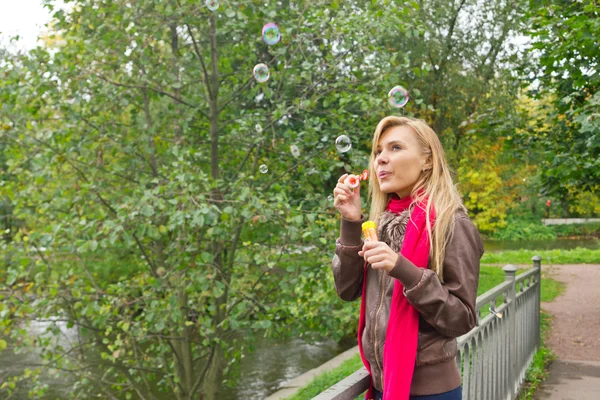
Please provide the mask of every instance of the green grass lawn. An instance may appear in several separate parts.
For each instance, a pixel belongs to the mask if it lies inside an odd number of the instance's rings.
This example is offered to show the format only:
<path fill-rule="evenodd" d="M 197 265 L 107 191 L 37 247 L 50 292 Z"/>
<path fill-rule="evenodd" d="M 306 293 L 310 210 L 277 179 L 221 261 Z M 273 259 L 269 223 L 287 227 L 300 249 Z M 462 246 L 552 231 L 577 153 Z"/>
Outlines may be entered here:
<path fill-rule="evenodd" d="M 338 367 L 317 377 L 313 381 L 287 400 L 308 400 L 340 381 L 362 367 L 362 362 L 358 354 L 347 360 Z M 545 367 L 552 360 L 553 354 L 542 343 L 542 346 L 535 356 L 534 361 L 528 370 L 525 389 L 522 392 L 525 396 L 528 391 L 533 392 L 545 377 Z M 496 266 L 491 266 L 481 265 L 480 278 L 478 291 L 478 295 L 486 292 L 501 283 L 505 280 L 505 274 L 503 270 Z M 542 289 L 541 293 L 542 301 L 551 301 L 564 291 L 564 284 L 549 278 L 542 278 Z M 542 340 L 546 339 L 549 329 L 549 316 L 546 314 L 542 314 Z M 521 397 L 522 400 L 531 399 L 531 397 Z M 518 275 L 526 270 L 519 270 Z M 360 400 L 364 397 L 360 396 L 356 400 Z"/>
<path fill-rule="evenodd" d="M 541 345 L 535 355 L 532 363 L 527 370 L 525 382 L 522 387 L 518 399 L 521 400 L 532 400 L 535 392 L 541 383 L 546 379 L 549 365 L 551 361 L 555 359 L 554 353 L 545 345 L 550 331 L 551 324 L 551 316 L 542 311 L 540 324 L 541 326 Z M 542 298 L 544 297 L 544 293 L 542 293 Z"/>

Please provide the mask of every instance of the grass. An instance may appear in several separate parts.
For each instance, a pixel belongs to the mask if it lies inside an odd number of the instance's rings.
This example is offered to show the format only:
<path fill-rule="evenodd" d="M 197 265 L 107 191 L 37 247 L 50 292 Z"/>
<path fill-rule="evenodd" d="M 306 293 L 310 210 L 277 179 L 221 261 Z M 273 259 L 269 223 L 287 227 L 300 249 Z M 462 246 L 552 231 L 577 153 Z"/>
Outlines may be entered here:
<path fill-rule="evenodd" d="M 532 400 L 535 392 L 541 384 L 547 377 L 549 364 L 556 358 L 555 354 L 545 345 L 550 331 L 551 322 L 550 324 L 551 317 L 546 313 L 542 311 L 540 316 L 541 318 L 541 342 L 540 347 L 534 356 L 532 364 L 529 367 L 526 373 L 525 381 L 519 393 L 518 400 Z"/>
<path fill-rule="evenodd" d="M 362 361 L 359 354 L 356 355 L 345 361 L 341 365 L 334 369 L 316 377 L 310 384 L 301 389 L 301 390 L 291 397 L 287 398 L 287 400 L 306 400 L 311 399 L 334 384 L 342 380 L 356 371 L 363 366 Z"/>
<path fill-rule="evenodd" d="M 484 253 L 481 262 L 485 264 L 532 264 L 531 260 L 533 256 L 538 255 L 542 257 L 542 270 L 544 264 L 600 264 L 600 249 L 588 249 L 579 247 L 571 250 L 562 250 L 558 249 L 552 250 L 525 250 L 505 251 L 490 253 Z"/>
<path fill-rule="evenodd" d="M 535 392 L 541 384 L 547 377 L 549 364 L 556 358 L 555 354 L 546 345 L 550 332 L 551 326 L 551 316 L 542 310 L 540 317 L 541 340 L 540 347 L 534 356 L 533 360 L 526 373 L 526 378 L 519 395 L 518 400 L 532 400 Z M 542 278 L 541 293 L 541 302 L 550 302 L 564 292 L 566 284 L 549 278 Z"/>
<path fill-rule="evenodd" d="M 542 345 L 534 357 L 534 361 L 527 371 L 526 382 L 521 392 L 520 400 L 530 400 L 535 390 L 546 377 L 548 364 L 554 359 L 554 354 L 544 344 L 550 329 L 550 316 L 542 312 L 541 319 Z M 362 367 L 362 363 L 359 354 L 343 362 L 340 366 L 317 377 L 294 395 L 285 400 L 309 400 Z M 478 295 L 482 294 L 501 283 L 505 280 L 505 274 L 500 267 L 481 265 Z M 563 292 L 565 288 L 563 283 L 554 280 L 550 278 L 542 278 L 541 293 L 541 300 L 545 302 L 551 301 Z M 519 270 L 517 275 L 525 271 Z M 363 399 L 360 395 L 356 400 Z M 528 392 L 530 397 L 524 397 Z"/>

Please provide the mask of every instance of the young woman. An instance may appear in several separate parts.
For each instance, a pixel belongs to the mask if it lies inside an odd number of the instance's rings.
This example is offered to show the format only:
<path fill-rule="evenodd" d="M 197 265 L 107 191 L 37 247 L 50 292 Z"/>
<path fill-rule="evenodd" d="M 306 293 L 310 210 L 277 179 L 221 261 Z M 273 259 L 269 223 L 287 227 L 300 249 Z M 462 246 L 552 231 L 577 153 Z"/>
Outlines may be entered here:
<path fill-rule="evenodd" d="M 462 398 L 461 379 L 456 362 L 456 338 L 470 331 L 476 324 L 475 305 L 483 244 L 477 230 L 468 217 L 452 179 L 442 146 L 435 132 L 422 120 L 391 116 L 381 120 L 375 131 L 369 166 L 369 195 L 371 200 L 370 219 L 377 223 L 378 241 L 361 241 L 361 225 L 364 221 L 359 187 L 352 189 L 344 183 L 346 175 L 341 176 L 334 191 L 334 204 L 341 215 L 341 230 L 333 260 L 333 271 L 337 293 L 343 300 L 351 301 L 361 297 L 358 342 L 363 363 L 371 375 L 371 385 L 365 399 L 404 400 L 408 399 L 455 400 Z"/>

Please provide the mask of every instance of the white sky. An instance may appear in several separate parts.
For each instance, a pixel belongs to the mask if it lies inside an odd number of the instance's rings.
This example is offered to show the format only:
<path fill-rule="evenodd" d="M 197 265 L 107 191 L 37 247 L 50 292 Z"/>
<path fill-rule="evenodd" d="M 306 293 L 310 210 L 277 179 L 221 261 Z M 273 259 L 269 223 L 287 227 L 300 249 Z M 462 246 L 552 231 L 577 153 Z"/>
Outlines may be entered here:
<path fill-rule="evenodd" d="M 44 30 L 44 26 L 50 19 L 50 14 L 47 8 L 43 7 L 42 0 L 0 0 L 0 44 L 4 47 L 9 47 L 28 50 L 35 47 L 38 35 Z M 17 43 L 9 44 L 9 38 L 17 34 L 21 37 Z"/>

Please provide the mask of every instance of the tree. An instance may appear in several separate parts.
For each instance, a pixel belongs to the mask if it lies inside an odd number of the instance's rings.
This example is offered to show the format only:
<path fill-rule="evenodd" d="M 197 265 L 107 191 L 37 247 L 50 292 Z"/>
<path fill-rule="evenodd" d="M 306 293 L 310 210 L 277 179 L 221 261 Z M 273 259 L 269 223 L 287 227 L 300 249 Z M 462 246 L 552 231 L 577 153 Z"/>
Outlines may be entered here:
<path fill-rule="evenodd" d="M 381 8 L 359 2 L 282 2 L 279 6 L 250 1 L 221 6 L 215 13 L 199 2 L 143 0 L 137 2 L 81 0 L 70 2 L 70 11 L 55 10 L 54 48 L 38 48 L 27 55 L 10 57 L 0 66 L 4 75 L 1 119 L 11 127 L 2 133 L 10 159 L 7 171 L 17 179 L 2 181 L 14 214 L 24 224 L 3 249 L 12 258 L 3 274 L 1 328 L 10 335 L 12 348 L 40 347 L 44 370 L 67 372 L 75 378 L 73 395 L 157 399 L 164 392 L 178 399 L 214 399 L 255 332 L 342 335 L 347 332 L 348 306 L 335 301 L 328 264 L 335 233 L 335 220 L 322 211 L 328 207 L 324 188 L 337 178 L 339 167 L 364 165 L 366 157 L 356 152 L 340 160 L 332 143 L 340 133 L 349 134 L 357 145 L 369 140 L 373 125 L 385 112 L 386 83 L 376 79 L 386 71 L 378 61 L 390 57 L 371 40 L 390 30 L 402 32 L 411 28 L 407 9 L 399 6 L 382 21 L 375 18 Z M 282 41 L 269 48 L 260 38 L 261 27 L 272 20 L 280 24 Z M 31 320 L 47 320 L 52 326 L 44 336 L 28 337 L 23 327 Z M 61 320 L 78 331 L 78 341 L 67 349 L 59 342 Z M 266 62 L 272 75 L 266 83 L 257 83 L 251 75 L 254 65 Z M 17 376 L 0 389 L 13 392 L 22 380 Z M 47 388 L 39 382 L 32 392 L 41 397 Z M 297 145 L 300 155 L 291 154 L 290 145 Z"/>
<path fill-rule="evenodd" d="M 578 192 L 597 193 L 600 188 L 600 124 L 597 117 L 599 111 L 600 97 L 598 90 L 600 75 L 597 68 L 600 58 L 597 49 L 597 38 L 600 33 L 600 8 L 595 1 L 583 1 L 575 2 L 557 0 L 543 2 L 541 7 L 537 2 L 530 10 L 531 26 L 532 48 L 539 55 L 536 63 L 526 70 L 532 81 L 539 83 L 533 93 L 539 96 L 553 96 L 553 109 L 550 115 L 552 128 L 547 136 L 540 138 L 539 144 L 545 151 L 542 180 L 546 193 L 560 198 L 566 211 L 573 194 Z"/>
<path fill-rule="evenodd" d="M 485 2 L 474 0 L 441 1 L 437 0 L 419 0 L 419 6 L 412 16 L 417 28 L 398 35 L 385 35 L 379 39 L 393 55 L 391 77 L 401 76 L 415 95 L 416 115 L 429 121 L 442 140 L 450 156 L 451 162 L 457 166 L 463 154 L 468 154 L 471 141 L 475 136 L 494 141 L 511 133 L 481 129 L 487 124 L 486 128 L 501 123 L 515 113 L 513 106 L 518 95 L 519 79 L 511 70 L 520 64 L 523 56 L 515 46 L 514 39 L 525 27 L 522 15 L 525 9 L 525 1 L 503 1 Z"/>

